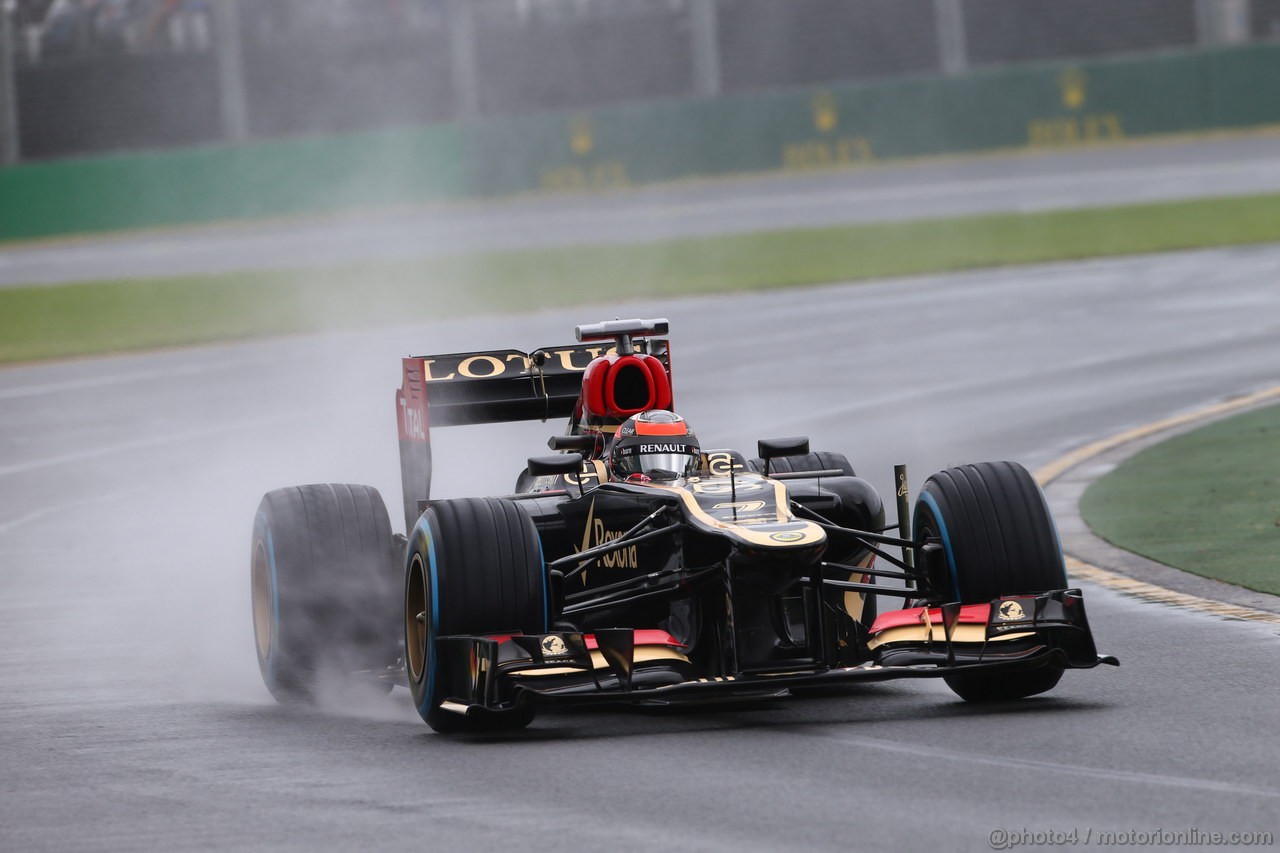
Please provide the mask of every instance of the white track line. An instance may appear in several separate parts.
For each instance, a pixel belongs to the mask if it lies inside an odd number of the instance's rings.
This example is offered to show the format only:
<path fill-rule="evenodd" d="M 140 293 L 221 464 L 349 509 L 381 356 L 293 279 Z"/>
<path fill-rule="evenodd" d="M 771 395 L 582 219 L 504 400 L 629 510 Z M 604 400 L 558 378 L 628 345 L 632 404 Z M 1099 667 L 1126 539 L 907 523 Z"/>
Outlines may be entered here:
<path fill-rule="evenodd" d="M 292 413 L 253 419 L 204 428 L 156 436 L 29 461 L 0 467 L 0 477 L 68 464 L 86 461 L 125 452 L 193 440 L 232 431 L 257 428 L 265 425 L 296 420 L 298 414 Z"/>
<path fill-rule="evenodd" d="M 1280 799 L 1280 790 L 1235 783 L 1178 776 L 1101 768 L 1003 756 L 996 756 L 893 741 L 863 736 L 838 736 L 816 735 L 846 746 L 862 749 L 872 749 L 910 755 L 932 760 L 941 759 L 996 767 L 1006 771 L 1016 768 L 1089 778 L 1099 780 L 1142 784 L 1270 799 Z"/>

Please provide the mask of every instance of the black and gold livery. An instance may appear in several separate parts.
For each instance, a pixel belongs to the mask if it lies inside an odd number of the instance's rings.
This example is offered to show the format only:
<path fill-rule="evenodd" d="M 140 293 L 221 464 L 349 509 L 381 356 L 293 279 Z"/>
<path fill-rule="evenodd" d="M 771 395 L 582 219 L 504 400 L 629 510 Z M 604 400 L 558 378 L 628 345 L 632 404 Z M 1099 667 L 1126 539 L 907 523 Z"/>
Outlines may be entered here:
<path fill-rule="evenodd" d="M 366 661 L 363 676 L 384 683 L 407 683 L 422 717 L 440 732 L 520 727 L 545 704 L 614 702 L 668 704 L 716 698 L 783 695 L 793 687 L 859 679 L 942 676 L 961 698 L 983 701 L 1016 699 L 1049 690 L 1065 670 L 1116 662 L 1097 654 L 1080 593 L 1068 586 L 1056 532 L 1039 488 L 1015 463 L 985 463 L 943 470 L 926 481 L 911 512 L 903 469 L 892 524 L 879 496 L 840 453 L 812 453 L 804 437 L 760 440 L 755 459 L 729 449 L 706 449 L 674 410 L 666 320 L 628 320 L 577 327 L 578 344 L 532 352 L 498 351 L 406 358 L 398 406 L 408 536 L 395 538 L 385 573 L 404 577 L 402 654 L 388 660 L 386 625 L 373 613 L 327 605 L 304 617 L 347 620 L 342 636 L 369 637 L 370 654 L 343 658 Z M 429 495 L 431 426 L 552 417 L 567 417 L 567 429 L 548 441 L 553 454 L 529 458 L 512 495 L 433 502 Z M 264 676 L 302 685 L 325 664 L 314 654 L 300 664 L 272 655 L 282 636 L 295 646 L 304 623 L 285 625 L 275 614 L 298 614 L 306 609 L 279 596 L 299 583 L 287 576 L 298 559 L 271 549 L 306 536 L 255 526 L 254 610 Z M 344 569 L 308 567 L 317 583 Z M 877 600 L 896 604 L 878 615 Z"/>

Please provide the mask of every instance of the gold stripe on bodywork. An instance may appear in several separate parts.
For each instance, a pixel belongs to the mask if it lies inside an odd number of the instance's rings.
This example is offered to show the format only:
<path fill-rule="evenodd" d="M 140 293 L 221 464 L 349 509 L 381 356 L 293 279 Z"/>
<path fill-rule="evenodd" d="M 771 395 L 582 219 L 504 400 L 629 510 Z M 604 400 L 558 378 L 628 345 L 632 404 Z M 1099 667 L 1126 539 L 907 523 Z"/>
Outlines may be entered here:
<path fill-rule="evenodd" d="M 856 621 L 861 621 L 866 600 L 866 594 L 854 591 L 845 591 L 843 599 L 844 609 L 849 616 Z M 868 554 L 862 561 L 856 564 L 859 568 L 868 569 L 874 562 L 875 554 Z M 862 572 L 854 572 L 848 577 L 849 582 L 857 583 L 866 581 L 867 577 Z"/>
<path fill-rule="evenodd" d="M 798 520 L 787 510 L 788 497 L 783 483 L 757 475 L 737 475 L 737 479 L 763 480 L 774 488 L 777 521 L 768 523 L 798 525 L 787 533 L 801 533 L 801 539 L 783 542 L 771 538 L 771 533 L 754 530 L 752 525 L 736 524 L 719 520 L 705 511 L 689 489 L 658 484 L 645 484 L 649 488 L 677 495 L 691 515 L 712 529 L 730 531 L 750 544 L 762 547 L 795 547 L 821 544 L 826 541 L 826 533 L 822 528 L 808 521 Z M 696 484 L 709 482 L 705 479 L 691 477 L 688 483 L 696 488 Z M 709 478 L 716 483 L 729 483 L 730 477 Z"/>

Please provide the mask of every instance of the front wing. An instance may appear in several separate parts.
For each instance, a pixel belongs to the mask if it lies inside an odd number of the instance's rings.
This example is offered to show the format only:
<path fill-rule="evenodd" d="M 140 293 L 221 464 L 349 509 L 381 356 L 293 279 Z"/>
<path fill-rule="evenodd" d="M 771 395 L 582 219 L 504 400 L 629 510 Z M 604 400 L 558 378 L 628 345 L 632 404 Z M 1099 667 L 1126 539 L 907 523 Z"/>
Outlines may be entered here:
<path fill-rule="evenodd" d="M 589 704 L 616 703 L 667 705 L 785 695 L 790 688 L 846 682 L 944 676 L 957 673 L 1029 670 L 1044 667 L 1091 668 L 1101 664 L 1119 665 L 1116 657 L 1098 656 L 1078 589 L 1001 598 L 989 603 L 906 609 L 884 613 L 873 626 L 865 650 L 867 659 L 857 665 L 832 667 L 792 662 L 773 672 L 712 676 L 699 672 L 678 642 L 664 631 L 622 628 L 582 632 L 438 637 L 436 650 L 445 682 L 443 710 L 466 715 L 507 710 L 527 702 Z"/>

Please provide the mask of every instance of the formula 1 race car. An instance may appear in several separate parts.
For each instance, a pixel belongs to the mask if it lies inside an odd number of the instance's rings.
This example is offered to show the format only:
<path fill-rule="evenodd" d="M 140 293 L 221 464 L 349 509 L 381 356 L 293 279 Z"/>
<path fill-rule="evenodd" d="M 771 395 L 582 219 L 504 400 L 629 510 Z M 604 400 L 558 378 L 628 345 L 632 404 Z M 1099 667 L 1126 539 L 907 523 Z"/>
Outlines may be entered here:
<path fill-rule="evenodd" d="M 666 320 L 626 320 L 579 326 L 575 345 L 524 352 L 503 350 L 406 358 L 397 399 L 406 536 L 392 534 L 383 498 L 370 486 L 310 484 L 265 494 L 255 519 L 251 558 L 253 613 L 259 664 L 268 689 L 281 701 L 316 699 L 333 680 L 408 685 L 420 715 L 438 732 L 521 728 L 542 705 L 577 703 L 675 704 L 787 695 L 793 688 L 856 680 L 939 676 L 966 701 L 1011 701 L 1052 689 L 1066 669 L 1119 663 L 1096 652 L 1080 590 L 1069 588 L 1055 526 L 1038 485 L 1022 466 L 1008 462 L 963 465 L 932 475 L 910 512 L 905 466 L 897 467 L 896 523 L 886 523 L 882 499 L 840 453 L 811 452 L 806 437 L 761 439 L 754 459 L 730 449 L 704 448 L 674 408 Z M 431 430 L 453 425 L 563 417 L 569 427 L 548 442 L 554 454 L 529 458 L 512 495 L 431 501 Z M 878 598 L 904 605 L 876 615 Z"/>

